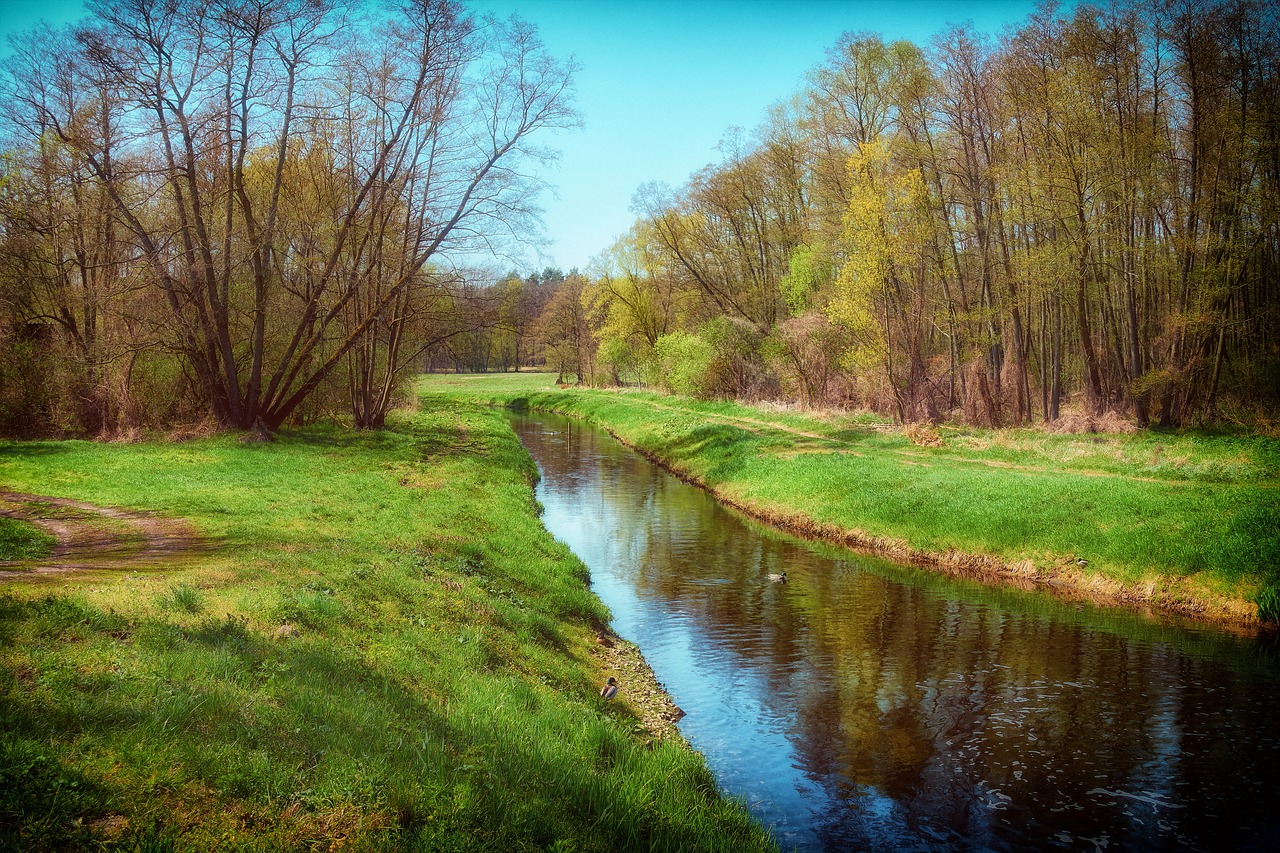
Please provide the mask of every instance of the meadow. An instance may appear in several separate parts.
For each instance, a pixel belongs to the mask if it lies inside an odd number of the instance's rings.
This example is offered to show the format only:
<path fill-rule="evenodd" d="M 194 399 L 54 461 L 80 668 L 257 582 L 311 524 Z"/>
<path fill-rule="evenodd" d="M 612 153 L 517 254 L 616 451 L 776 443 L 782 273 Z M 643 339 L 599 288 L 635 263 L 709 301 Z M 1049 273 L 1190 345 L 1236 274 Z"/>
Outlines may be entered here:
<path fill-rule="evenodd" d="M 1280 440 L 1239 432 L 1145 431 L 1134 434 L 1059 434 L 1040 429 L 987 430 L 944 426 L 900 428 L 866 413 L 812 413 L 643 392 L 557 387 L 537 373 L 484 376 L 437 375 L 424 378 L 420 387 L 429 399 L 455 399 L 562 413 L 600 426 L 664 466 L 751 515 L 797 532 L 946 571 L 1048 586 L 1099 601 L 1175 611 L 1225 623 L 1251 624 L 1280 617 Z"/>
<path fill-rule="evenodd" d="M 25 576 L 10 577 L 0 584 L 0 850 L 769 850 L 773 843 L 739 803 L 723 798 L 702 759 L 676 736 L 646 728 L 634 697 L 657 686 L 624 682 L 620 701 L 606 702 L 596 694 L 607 672 L 608 612 L 589 589 L 586 568 L 542 529 L 531 485 L 537 473 L 498 411 L 434 397 L 419 412 L 399 414 L 389 429 L 367 434 L 329 426 L 282 432 L 272 444 L 246 444 L 229 435 L 182 441 L 0 443 L 0 486 L 14 491 L 63 497 L 186 519 L 206 541 L 199 552 L 132 567 Z M 48 545 L 20 521 L 5 535 L 37 557 Z"/>

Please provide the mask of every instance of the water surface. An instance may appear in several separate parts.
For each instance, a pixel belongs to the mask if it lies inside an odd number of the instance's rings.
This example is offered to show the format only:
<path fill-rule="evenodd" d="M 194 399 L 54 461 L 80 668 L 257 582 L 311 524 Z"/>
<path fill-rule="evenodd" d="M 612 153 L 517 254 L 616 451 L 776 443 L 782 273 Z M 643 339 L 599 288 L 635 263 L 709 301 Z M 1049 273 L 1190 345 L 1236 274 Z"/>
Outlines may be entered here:
<path fill-rule="evenodd" d="M 637 644 L 686 716 L 680 725 L 685 737 L 702 753 L 726 792 L 742 799 L 785 848 L 809 850 L 1162 850 L 1280 850 L 1280 665 L 1272 645 L 1178 623 L 1060 601 L 1044 594 L 988 589 L 782 536 L 737 516 L 592 428 L 552 416 L 515 416 L 512 423 L 543 473 L 537 492 L 547 528 L 590 566 L 593 588 L 613 612 L 615 631 Z M 789 583 L 772 583 L 766 576 L 786 570 Z"/>

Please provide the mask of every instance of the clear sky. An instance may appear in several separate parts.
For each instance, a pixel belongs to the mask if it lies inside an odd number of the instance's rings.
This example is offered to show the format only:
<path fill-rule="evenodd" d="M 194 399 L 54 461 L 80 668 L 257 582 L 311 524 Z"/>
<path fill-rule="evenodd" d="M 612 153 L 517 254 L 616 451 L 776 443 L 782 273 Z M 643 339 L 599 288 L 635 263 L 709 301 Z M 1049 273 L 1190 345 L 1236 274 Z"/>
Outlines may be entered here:
<path fill-rule="evenodd" d="M 578 102 L 585 128 L 550 140 L 563 154 L 557 168 L 546 177 L 557 187 L 557 196 L 544 198 L 549 243 L 540 257 L 530 251 L 525 270 L 552 266 L 582 268 L 630 227 L 634 217 L 629 208 L 637 186 L 656 179 L 678 187 L 697 169 L 718 160 L 717 145 L 732 126 L 750 130 L 763 120 L 768 107 L 800 90 L 806 73 L 819 64 L 842 32 L 875 31 L 889 40 L 908 39 L 922 45 L 948 25 L 968 22 L 994 36 L 1007 24 L 1021 23 L 1035 7 L 1033 0 L 639 0 L 463 0 L 473 10 L 505 17 L 513 12 L 535 24 L 552 54 L 575 57 L 582 67 L 577 79 Z M 85 9 L 81 0 L 0 0 L 0 33 L 22 32 L 42 18 L 59 23 L 77 19 Z"/>

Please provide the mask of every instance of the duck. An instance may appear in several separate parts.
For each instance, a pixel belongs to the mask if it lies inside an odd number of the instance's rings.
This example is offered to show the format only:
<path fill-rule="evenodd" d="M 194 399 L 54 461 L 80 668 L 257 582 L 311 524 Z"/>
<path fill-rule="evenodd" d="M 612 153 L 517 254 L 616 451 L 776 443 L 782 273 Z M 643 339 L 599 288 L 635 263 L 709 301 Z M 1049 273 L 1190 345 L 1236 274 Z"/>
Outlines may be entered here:
<path fill-rule="evenodd" d="M 780 573 L 769 573 L 768 576 L 769 581 L 776 583 L 786 583 L 788 579 L 786 571 L 785 570 Z"/>
<path fill-rule="evenodd" d="M 614 677 L 610 676 L 600 691 L 600 696 L 607 700 L 611 700 L 616 697 L 619 687 L 617 680 Z"/>

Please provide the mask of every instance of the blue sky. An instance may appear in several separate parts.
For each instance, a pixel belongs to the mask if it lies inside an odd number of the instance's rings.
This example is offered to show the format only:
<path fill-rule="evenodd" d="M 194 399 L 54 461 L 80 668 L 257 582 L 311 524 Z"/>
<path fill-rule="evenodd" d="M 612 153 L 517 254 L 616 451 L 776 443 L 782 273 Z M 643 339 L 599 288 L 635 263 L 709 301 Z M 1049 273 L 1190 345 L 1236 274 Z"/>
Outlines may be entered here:
<path fill-rule="evenodd" d="M 550 51 L 560 57 L 574 56 L 581 65 L 576 92 L 585 127 L 550 141 L 563 152 L 558 167 L 546 176 L 557 188 L 557 196 L 543 198 L 549 243 L 539 257 L 531 251 L 521 266 L 527 270 L 550 266 L 587 268 L 589 261 L 629 228 L 634 218 L 629 209 L 636 187 L 652 179 L 678 186 L 697 170 L 719 159 L 716 147 L 732 126 L 749 130 L 763 121 L 768 106 L 798 91 L 807 72 L 818 64 L 843 31 L 872 31 L 892 40 L 905 38 L 922 45 L 948 25 L 967 22 L 994 36 L 1007 24 L 1021 23 L 1036 5 L 1032 0 L 973 0 L 964 3 L 923 0 L 629 0 L 465 0 L 473 10 L 505 17 L 514 12 L 535 24 Z M 79 18 L 85 6 L 77 0 L 0 0 L 0 34 L 25 31 L 41 18 L 62 23 Z"/>

